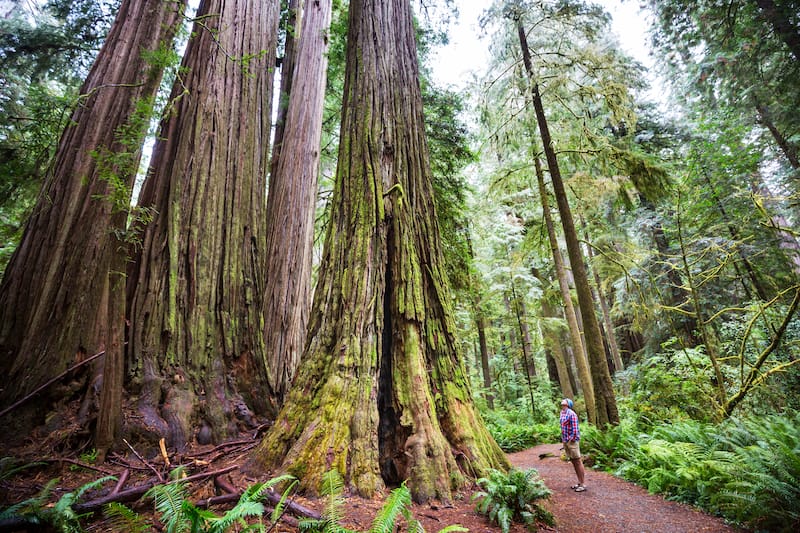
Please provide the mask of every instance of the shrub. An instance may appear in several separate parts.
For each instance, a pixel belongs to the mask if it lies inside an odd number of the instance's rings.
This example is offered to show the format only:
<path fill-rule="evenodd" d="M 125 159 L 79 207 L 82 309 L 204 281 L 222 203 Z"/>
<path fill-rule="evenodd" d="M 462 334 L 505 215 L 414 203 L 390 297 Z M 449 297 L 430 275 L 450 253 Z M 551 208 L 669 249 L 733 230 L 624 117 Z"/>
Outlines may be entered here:
<path fill-rule="evenodd" d="M 582 439 L 586 450 L 595 456 L 597 464 L 624 478 L 647 487 L 649 491 L 662 493 L 673 499 L 688 502 L 758 530 L 781 531 L 800 531 L 800 509 L 796 506 L 800 498 L 800 414 L 792 414 L 743 419 L 730 419 L 718 426 L 689 420 L 656 426 L 648 434 L 634 433 L 626 423 L 604 431 L 587 427 Z"/>
<path fill-rule="evenodd" d="M 549 525 L 554 525 L 554 519 L 551 513 L 542 508 L 535 501 L 549 497 L 551 492 L 539 477 L 535 469 L 524 471 L 512 469 L 506 474 L 496 470 L 491 470 L 488 477 L 479 479 L 477 483 L 483 490 L 473 495 L 473 500 L 478 500 L 477 511 L 488 516 L 489 520 L 499 525 L 504 533 L 508 533 L 513 520 L 520 520 L 530 528 L 535 527 L 537 522 L 543 522 Z"/>

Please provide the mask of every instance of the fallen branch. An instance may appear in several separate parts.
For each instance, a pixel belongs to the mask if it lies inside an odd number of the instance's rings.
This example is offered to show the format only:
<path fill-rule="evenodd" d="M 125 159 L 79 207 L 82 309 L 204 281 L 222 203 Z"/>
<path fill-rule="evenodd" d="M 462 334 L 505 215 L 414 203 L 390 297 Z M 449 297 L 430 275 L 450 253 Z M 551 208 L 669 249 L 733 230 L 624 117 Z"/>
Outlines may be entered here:
<path fill-rule="evenodd" d="M 114 488 L 109 495 L 114 495 L 118 494 L 127 481 L 130 475 L 130 470 L 126 468 L 120 476 L 117 483 Z"/>
<path fill-rule="evenodd" d="M 164 479 L 161 473 L 140 455 L 127 440 L 123 438 L 122 440 L 140 461 L 152 471 L 156 474 L 160 482 L 164 483 Z"/>
<path fill-rule="evenodd" d="M 105 496 L 94 499 L 86 502 L 73 504 L 72 509 L 77 513 L 93 512 L 112 502 L 128 502 L 137 500 L 150 489 L 155 486 L 161 484 L 170 484 L 178 482 L 190 482 L 221 475 L 228 472 L 238 469 L 238 465 L 235 465 L 216 471 L 200 473 L 177 480 L 172 480 L 165 483 L 156 479 L 148 481 L 142 484 L 120 491 L 115 494 L 111 493 Z"/>
<path fill-rule="evenodd" d="M 105 349 L 70 367 L 60 374 L 49 380 L 19 400 L 0 412 L 0 417 L 1 417 L 12 411 L 29 400 L 37 394 L 65 376 L 74 370 L 96 359 L 105 354 Z"/>
<path fill-rule="evenodd" d="M 319 513 L 313 510 L 291 501 L 286 501 L 284 504 L 285 508 L 292 511 L 294 515 L 320 520 L 322 519 L 322 515 Z M 273 505 L 277 505 L 281 500 L 282 496 L 276 492 L 269 490 L 264 493 L 267 500 L 271 502 Z"/>
<path fill-rule="evenodd" d="M 252 439 L 239 439 L 241 440 L 236 440 L 224 442 L 208 450 L 199 452 L 185 457 L 189 458 L 195 458 L 211 454 L 221 449 L 229 447 L 243 445 L 251 444 L 255 441 Z"/>
<path fill-rule="evenodd" d="M 211 506 L 231 503 L 236 502 L 241 498 L 241 492 L 236 493 L 231 493 L 212 497 L 198 501 L 194 505 L 199 508 L 207 508 Z M 295 528 L 299 527 L 298 521 L 296 518 L 282 514 L 277 522 L 284 521 L 289 526 Z M 265 514 L 271 514 L 274 510 L 274 508 L 269 506 L 265 506 Z"/>
<path fill-rule="evenodd" d="M 96 471 L 106 475 L 115 475 L 118 473 L 107 469 L 97 466 L 90 465 L 77 460 L 66 458 L 45 458 L 39 460 L 47 463 L 68 463 L 83 468 Z"/>

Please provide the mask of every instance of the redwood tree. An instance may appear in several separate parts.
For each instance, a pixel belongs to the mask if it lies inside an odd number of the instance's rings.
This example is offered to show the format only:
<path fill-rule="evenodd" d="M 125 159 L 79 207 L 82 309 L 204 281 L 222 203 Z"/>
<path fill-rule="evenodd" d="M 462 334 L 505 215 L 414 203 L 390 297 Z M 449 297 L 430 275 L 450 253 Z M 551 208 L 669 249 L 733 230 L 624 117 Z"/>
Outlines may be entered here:
<path fill-rule="evenodd" d="M 164 71 L 163 52 L 169 50 L 185 3 L 156 0 L 123 0 L 111 29 L 81 89 L 80 99 L 60 140 L 55 157 L 19 245 L 7 267 L 0 290 L 0 370 L 6 378 L 0 394 L 0 405 L 7 405 L 90 354 L 104 350 L 108 327 L 119 336 L 122 329 L 119 324 L 109 324 L 107 310 L 117 308 L 124 295 L 117 282 L 108 280 L 119 249 L 117 238 L 125 232 L 127 204 L 155 94 Z M 121 350 L 121 338 L 107 341 Z M 59 390 L 58 395 L 69 397 L 74 390 Z M 15 422 L 32 421 L 25 416 L 16 416 Z"/>
<path fill-rule="evenodd" d="M 263 360 L 261 298 L 264 276 L 263 253 L 265 248 L 264 223 L 268 141 L 278 14 L 278 2 L 203 0 L 183 62 L 183 73 L 174 86 L 171 98 L 174 108 L 163 122 L 159 142 L 155 145 L 150 172 L 143 186 L 139 205 L 151 207 L 158 213 L 145 230 L 142 247 L 129 273 L 129 362 L 131 390 L 138 396 L 142 428 L 168 438 L 169 443 L 180 448 L 197 429 L 200 440 L 220 439 L 236 432 L 236 423 L 252 424 L 251 413 L 266 411 L 262 396 L 266 378 Z"/>
<path fill-rule="evenodd" d="M 264 327 L 266 364 L 268 371 L 268 389 L 263 392 L 276 414 L 289 387 L 303 350 L 311 300 L 311 276 L 314 221 L 323 109 L 326 81 L 328 31 L 331 17 L 331 0 L 306 0 L 297 48 L 296 69 L 284 72 L 284 77 L 292 77 L 281 142 L 282 146 L 270 176 L 267 207 L 266 274 L 264 301 Z"/>
<path fill-rule="evenodd" d="M 517 28 L 526 71 L 530 79 L 531 95 L 559 213 L 574 279 L 581 317 L 583 321 L 587 355 L 592 375 L 595 399 L 596 421 L 598 425 L 619 424 L 619 418 L 614 391 L 606 358 L 601 331 L 594 309 L 594 304 L 581 248 L 559 167 L 555 148 L 553 144 L 543 106 L 538 83 L 534 77 L 531 61 L 531 55 L 527 45 L 527 38 L 521 21 L 516 20 Z"/>
<path fill-rule="evenodd" d="M 353 0 L 350 5 L 346 74 L 339 157 L 331 214 L 309 326 L 308 342 L 297 377 L 279 417 L 254 454 L 253 467 L 289 470 L 300 476 L 305 487 L 314 492 L 323 472 L 336 467 L 352 489 L 365 496 L 407 479 L 415 500 L 450 499 L 452 490 L 464 484 L 465 477 L 485 473 L 489 467 L 506 467 L 506 458 L 486 430 L 472 402 L 464 365 L 456 351 L 454 323 L 446 283 L 432 194 L 430 165 L 424 132 L 413 21 L 408 0 Z"/>

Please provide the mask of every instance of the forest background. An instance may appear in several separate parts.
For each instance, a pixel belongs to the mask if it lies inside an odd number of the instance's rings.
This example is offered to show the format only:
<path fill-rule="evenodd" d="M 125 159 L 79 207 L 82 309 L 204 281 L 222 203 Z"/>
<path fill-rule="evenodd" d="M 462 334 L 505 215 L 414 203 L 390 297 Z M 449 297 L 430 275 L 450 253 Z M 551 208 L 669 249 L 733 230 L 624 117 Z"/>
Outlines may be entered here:
<path fill-rule="evenodd" d="M 452 3 L 415 2 L 422 91 L 436 211 L 460 354 L 469 374 L 474 401 L 495 440 L 506 452 L 556 438 L 554 421 L 559 397 L 574 397 L 585 424 L 585 447 L 603 468 L 756 528 L 793 530 L 799 525 L 800 432 L 798 398 L 800 255 L 797 236 L 800 123 L 800 6 L 794 1 L 642 1 L 651 16 L 652 54 L 665 84 L 658 103 L 649 99 L 645 70 L 618 46 L 603 8 L 586 1 L 488 2 L 480 21 L 490 53 L 461 93 L 434 85 L 431 57 L 446 39 L 447 22 L 456 15 Z M 13 281 L 8 267 L 56 157 L 58 143 L 74 109 L 87 96 L 79 93 L 118 10 L 116 2 L 53 2 L 40 5 L 3 3 L 0 130 L 0 265 L 5 271 L 2 294 Z M 316 281 L 323 254 L 322 237 L 330 228 L 344 84 L 347 8 L 333 3 L 314 202 L 313 268 L 295 273 Z M 151 106 L 133 112 L 154 138 L 159 118 L 174 113 L 180 56 L 165 49 L 162 57 L 151 57 L 166 73 Z M 153 213 L 136 208 L 137 187 L 112 188 L 124 206 L 118 239 L 140 247 L 134 228 L 150 224 Z M 281 405 L 297 360 L 262 378 L 270 392 L 268 404 L 254 407 L 245 394 L 244 408 L 274 414 Z M 92 375 L 37 402 L 40 409 L 81 397 L 87 406 Z M 23 383 L 37 365 L 5 350 L 2 368 Z M 165 430 L 177 443 L 204 429 L 161 413 Z M 45 381 L 37 378 L 2 395 L 4 409 Z M 255 72 L 263 56 L 224 51 Z M 281 58 L 291 32 L 277 32 L 272 38 Z M 148 376 L 147 356 L 132 364 L 128 355 L 125 364 Z M 1 347 L 8 348 L 10 320 L 4 320 Z M 223 414 L 204 413 L 212 432 Z M 66 323 L 54 323 L 46 336 L 58 338 Z M 94 160 L 120 166 L 109 154 L 95 153 Z M 197 394 L 171 398 L 192 405 Z M 291 27 L 285 8 L 280 28 Z M 302 306 L 310 307 L 310 295 L 298 297 Z M 6 313 L 21 313 L 15 305 L 6 305 Z M 147 310 L 147 300 L 128 297 Z M 46 353 L 39 342 L 25 345 Z M 188 14 L 181 38 L 188 38 Z"/>

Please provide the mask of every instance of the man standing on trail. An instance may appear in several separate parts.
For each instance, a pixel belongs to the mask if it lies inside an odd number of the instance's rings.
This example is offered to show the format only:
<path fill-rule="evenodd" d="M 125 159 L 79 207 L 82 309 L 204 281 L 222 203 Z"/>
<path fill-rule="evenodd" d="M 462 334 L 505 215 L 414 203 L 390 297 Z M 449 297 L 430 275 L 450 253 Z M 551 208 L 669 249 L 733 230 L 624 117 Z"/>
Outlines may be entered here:
<path fill-rule="evenodd" d="M 562 399 L 561 406 L 560 420 L 563 444 L 565 453 L 572 463 L 578 479 L 578 484 L 571 487 L 576 492 L 584 492 L 586 489 L 584 482 L 585 472 L 581 457 L 579 445 L 580 436 L 578 416 L 572 409 L 574 403 L 569 399 Z"/>

